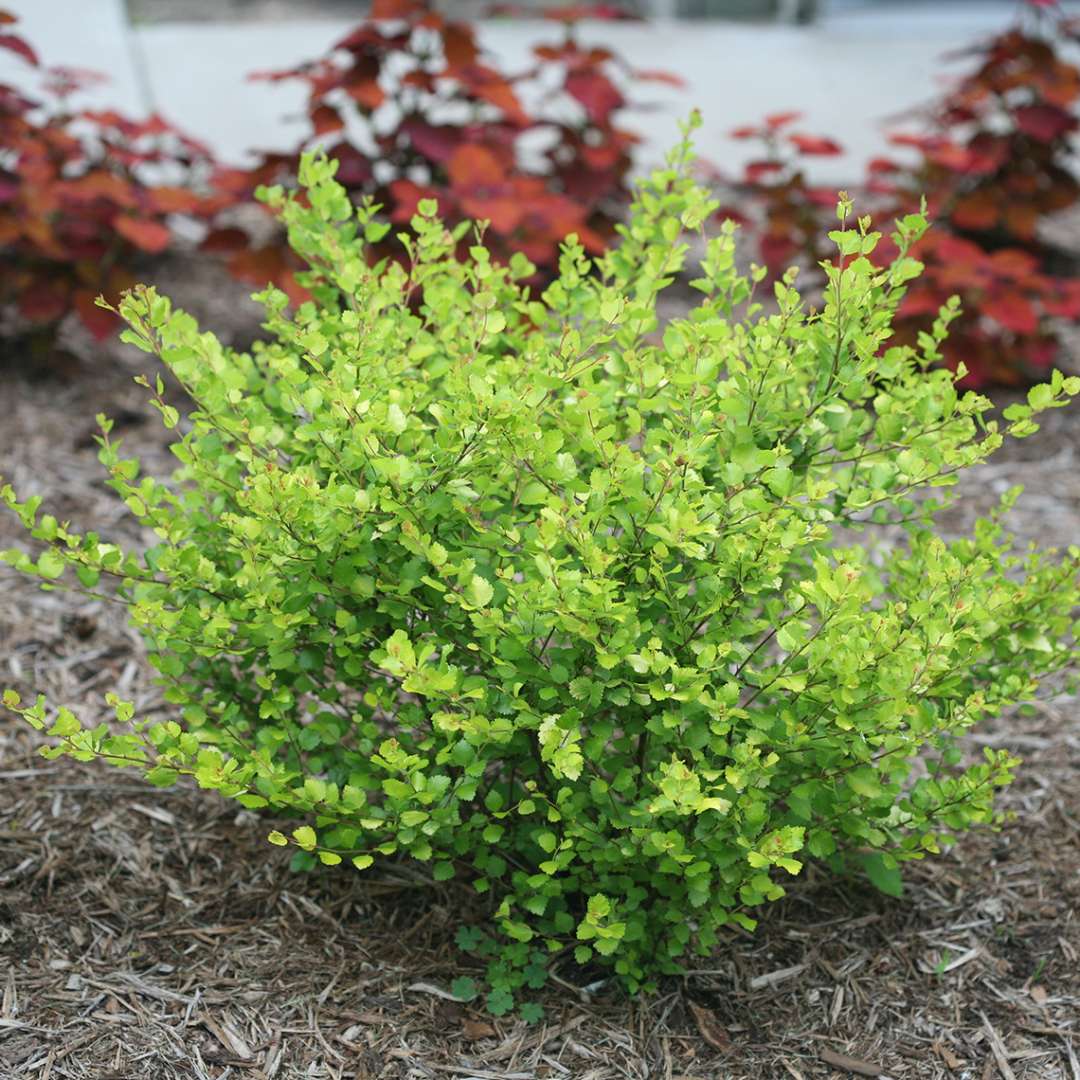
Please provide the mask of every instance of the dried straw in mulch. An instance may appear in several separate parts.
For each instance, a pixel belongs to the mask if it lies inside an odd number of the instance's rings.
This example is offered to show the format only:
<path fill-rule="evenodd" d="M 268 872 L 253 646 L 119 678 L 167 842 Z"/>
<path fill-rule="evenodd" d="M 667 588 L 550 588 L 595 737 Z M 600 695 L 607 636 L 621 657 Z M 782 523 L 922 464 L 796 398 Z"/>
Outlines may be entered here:
<path fill-rule="evenodd" d="M 948 854 L 911 870 L 905 897 L 897 902 L 809 870 L 765 916 L 756 935 L 733 935 L 707 964 L 652 998 L 629 1003 L 606 984 L 578 986 L 569 967 L 539 996 L 547 1011 L 540 1026 L 493 1019 L 448 999 L 446 987 L 465 967 L 451 945 L 457 926 L 478 916 L 465 894 L 387 872 L 380 880 L 332 871 L 296 877 L 264 839 L 269 822 L 184 786 L 160 792 L 117 770 L 40 759 L 32 732 L 0 720 L 0 1079 L 295 1080 L 302 1078 L 645 1078 L 723 1080 L 885 1076 L 898 1080 L 1080 1078 L 1080 732 L 1076 698 L 1064 696 L 980 729 L 971 744 L 1013 747 L 1027 760 L 1003 803 L 1017 815 L 1001 832 L 970 835 Z M 169 467 L 163 437 L 128 380 L 116 372 L 60 384 L 1 382 L 0 470 L 24 491 L 39 490 L 57 515 L 137 543 L 121 504 L 103 485 L 89 436 L 95 410 L 124 415 L 127 442 L 157 471 Z M 146 713 L 165 708 L 120 610 L 44 591 L 0 569 L 0 683 L 48 695 L 92 718 L 106 690 L 117 689 Z M 958 530 L 1016 481 L 1029 487 L 1010 524 L 1026 539 L 1065 544 L 1080 538 L 1080 408 L 1051 413 L 1044 430 L 965 480 L 965 500 L 949 518 Z M 22 541 L 14 522 L 0 516 L 0 545 Z"/>

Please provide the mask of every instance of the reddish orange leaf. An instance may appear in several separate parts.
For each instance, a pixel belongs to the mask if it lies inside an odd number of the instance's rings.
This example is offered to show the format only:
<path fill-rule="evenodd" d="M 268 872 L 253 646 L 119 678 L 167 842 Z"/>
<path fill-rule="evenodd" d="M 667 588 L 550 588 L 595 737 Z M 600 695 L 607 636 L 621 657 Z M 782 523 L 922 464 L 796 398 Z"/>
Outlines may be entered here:
<path fill-rule="evenodd" d="M 624 104 L 623 96 L 608 77 L 601 71 L 594 69 L 572 71 L 566 78 L 565 86 L 568 93 L 582 104 L 590 120 L 599 125 L 606 125 L 612 113 Z"/>
<path fill-rule="evenodd" d="M 374 110 L 385 102 L 386 94 L 375 78 L 360 71 L 352 73 L 343 83 L 343 88 L 350 97 L 365 109 Z"/>
<path fill-rule="evenodd" d="M 798 111 L 787 111 L 765 115 L 765 123 L 770 130 L 778 130 L 801 118 L 803 114 Z"/>
<path fill-rule="evenodd" d="M 488 147 L 475 144 L 467 144 L 456 148 L 447 165 L 447 172 L 454 187 L 462 189 L 473 189 L 479 187 L 488 187 L 499 183 L 505 174 L 505 166 Z"/>
<path fill-rule="evenodd" d="M 1036 333 L 1038 326 L 1038 317 L 1034 307 L 1026 297 L 1010 291 L 1001 293 L 985 306 L 985 312 L 1001 326 L 1018 334 L 1025 335 Z"/>
<path fill-rule="evenodd" d="M 389 186 L 394 201 L 391 210 L 391 220 L 397 223 L 408 223 L 417 212 L 419 202 L 423 199 L 434 199 L 439 203 L 440 211 L 446 212 L 449 193 L 439 191 L 432 187 L 419 185 L 409 180 L 395 180 Z"/>
<path fill-rule="evenodd" d="M 461 205 L 467 216 L 476 220 L 489 220 L 492 228 L 497 234 L 506 235 L 511 234 L 521 221 L 526 208 L 513 196 L 472 198 L 465 195 L 461 200 Z"/>
<path fill-rule="evenodd" d="M 479 52 L 473 31 L 466 23 L 451 22 L 447 24 L 443 32 L 443 48 L 448 68 L 451 72 L 455 69 L 466 67 L 476 62 Z"/>
<path fill-rule="evenodd" d="M 161 213 L 191 213 L 200 207 L 200 197 L 189 189 L 173 186 L 161 186 L 149 190 L 150 198 L 155 210 Z"/>
<path fill-rule="evenodd" d="M 814 156 L 834 156 L 844 153 L 841 145 L 828 137 L 814 136 L 796 133 L 788 136 L 789 141 L 803 154 Z"/>
<path fill-rule="evenodd" d="M 229 259 L 229 269 L 239 278 L 261 287 L 271 283 L 284 291 L 293 303 L 300 303 L 310 299 L 310 293 L 296 282 L 293 270 L 298 268 L 291 253 L 278 247 L 269 245 L 243 251 Z"/>
<path fill-rule="evenodd" d="M 509 81 L 498 72 L 484 65 L 474 64 L 470 68 L 455 73 L 455 77 L 461 80 L 467 91 L 479 100 L 486 101 L 500 109 L 508 120 L 518 124 L 528 124 L 530 119 L 522 107 Z"/>
<path fill-rule="evenodd" d="M 121 215 L 114 219 L 113 226 L 118 233 L 141 250 L 151 253 L 160 253 L 168 247 L 171 241 L 171 233 L 167 227 L 156 221 L 131 216 Z"/>
<path fill-rule="evenodd" d="M 62 182 L 62 192 L 64 199 L 83 202 L 99 199 L 106 199 L 122 207 L 131 208 L 137 204 L 132 184 L 118 176 L 100 169 L 84 176 Z"/>
<path fill-rule="evenodd" d="M 988 189 L 981 189 L 958 200 L 952 215 L 954 223 L 963 229 L 988 230 L 996 224 L 1000 215 L 1000 207 L 994 193 Z"/>
<path fill-rule="evenodd" d="M 338 110 L 332 106 L 324 103 L 312 110 L 310 114 L 314 135 L 319 136 L 344 128 L 344 122 Z"/>
<path fill-rule="evenodd" d="M 1012 203 L 1006 207 L 1003 216 L 1004 222 L 1011 233 L 1020 240 L 1029 240 L 1034 239 L 1039 220 L 1039 214 L 1036 208 L 1030 204 L 1018 203 Z"/>

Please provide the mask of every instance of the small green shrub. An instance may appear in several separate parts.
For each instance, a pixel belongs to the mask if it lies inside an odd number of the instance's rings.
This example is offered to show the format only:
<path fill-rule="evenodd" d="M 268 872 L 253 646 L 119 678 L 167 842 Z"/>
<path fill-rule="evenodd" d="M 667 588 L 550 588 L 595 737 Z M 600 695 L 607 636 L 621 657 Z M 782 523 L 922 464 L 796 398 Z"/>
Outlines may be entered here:
<path fill-rule="evenodd" d="M 386 236 L 370 204 L 355 210 L 324 159 L 305 158 L 301 201 L 271 189 L 314 298 L 290 316 L 281 291 L 262 293 L 272 342 L 235 355 L 147 287 L 122 301 L 127 340 L 162 359 L 197 405 L 188 422 L 146 380 L 182 463 L 170 484 L 142 476 L 102 423 L 101 458 L 129 510 L 161 540 L 142 556 L 68 527 L 5 487 L 2 496 L 46 550 L 5 555 L 18 570 L 94 594 L 107 577 L 147 642 L 178 719 L 145 722 L 113 697 L 120 726 L 83 727 L 69 711 L 6 704 L 58 740 L 46 753 L 135 767 L 160 786 L 185 775 L 244 804 L 303 819 L 269 840 L 296 848 L 300 866 L 411 858 L 436 883 L 458 877 L 488 905 L 488 923 L 461 929 L 458 943 L 488 959 L 489 1008 L 502 1012 L 562 954 L 610 965 L 630 990 L 652 985 L 694 951 L 708 953 L 727 924 L 753 927 L 752 913 L 812 856 L 840 870 L 861 863 L 879 887 L 896 890 L 897 864 L 934 850 L 968 825 L 993 821 L 992 796 L 1017 763 L 1005 750 L 971 762 L 956 738 L 978 720 L 1028 696 L 1073 657 L 1080 549 L 1058 561 L 1033 552 L 1015 558 L 996 516 L 950 544 L 932 526 L 959 471 L 986 458 L 1003 440 L 982 396 L 956 393 L 953 373 L 933 369 L 953 306 L 917 348 L 888 346 L 892 314 L 919 266 L 906 252 L 926 227 L 918 214 L 898 223 L 898 261 L 881 270 L 868 257 L 878 236 L 843 203 L 824 309 L 808 313 L 788 278 L 775 287 L 776 311 L 734 316 L 754 287 L 735 271 L 732 225 L 708 242 L 697 309 L 660 330 L 655 300 L 686 259 L 685 240 L 716 208 L 688 176 L 688 141 L 642 189 L 620 246 L 592 263 L 572 237 L 564 246 L 558 279 L 538 298 L 516 283 L 534 272 L 522 257 L 497 267 L 478 240 L 464 264 L 452 256 L 466 226 L 449 233 L 426 202 L 403 240 L 410 258 L 368 265 L 364 248 Z M 1033 413 L 1066 403 L 1080 382 L 1059 375 L 1005 415 L 1012 435 L 1034 432 Z M 852 543 L 847 530 L 879 526 L 899 541 Z"/>

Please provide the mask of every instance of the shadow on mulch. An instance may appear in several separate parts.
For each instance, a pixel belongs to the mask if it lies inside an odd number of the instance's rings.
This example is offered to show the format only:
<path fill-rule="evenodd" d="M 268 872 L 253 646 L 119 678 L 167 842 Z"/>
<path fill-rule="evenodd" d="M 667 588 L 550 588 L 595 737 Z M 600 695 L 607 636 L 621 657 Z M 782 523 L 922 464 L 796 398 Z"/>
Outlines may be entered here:
<path fill-rule="evenodd" d="M 733 934 L 695 974 L 667 983 L 656 997 L 629 1003 L 606 985 L 579 988 L 569 966 L 537 998 L 546 1010 L 541 1025 L 494 1019 L 439 995 L 469 966 L 453 950 L 454 931 L 477 915 L 459 891 L 337 871 L 292 876 L 280 851 L 264 843 L 269 821 L 186 786 L 161 792 L 116 769 L 39 759 L 33 732 L 0 719 L 0 1079 L 205 1080 L 428 1077 L 733 1080 L 884 1075 L 895 1080 L 1080 1078 L 1080 729 L 1075 698 L 1063 697 L 981 727 L 970 745 L 1008 746 L 1027 760 L 1001 803 L 1016 816 L 1001 832 L 967 835 L 951 853 L 909 869 L 906 896 L 898 902 L 808 870 L 782 902 L 767 909 L 756 935 Z M 48 383 L 5 382 L 0 470 L 20 491 L 42 493 L 51 512 L 129 543 L 141 542 L 120 501 L 103 486 L 91 438 L 94 411 L 130 413 L 124 441 L 158 475 L 171 466 L 166 441 L 127 372 Z M 142 644 L 114 608 L 43 591 L 0 567 L 0 683 L 71 706 L 92 722 L 108 689 L 134 700 L 141 716 L 167 709 L 142 660 Z M 1052 413 L 1044 431 L 965 478 L 964 497 L 949 519 L 957 530 L 1017 480 L 1030 489 L 1010 521 L 1022 537 L 1062 543 L 1080 537 L 1080 409 Z M 11 516 L 0 516 L 0 547 L 22 539 Z"/>

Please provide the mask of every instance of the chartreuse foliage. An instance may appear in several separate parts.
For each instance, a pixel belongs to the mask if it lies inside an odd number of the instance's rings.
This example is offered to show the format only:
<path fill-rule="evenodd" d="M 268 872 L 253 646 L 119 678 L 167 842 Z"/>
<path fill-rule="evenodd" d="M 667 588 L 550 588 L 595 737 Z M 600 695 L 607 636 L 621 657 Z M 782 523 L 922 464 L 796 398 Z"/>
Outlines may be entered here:
<path fill-rule="evenodd" d="M 944 543 L 931 526 L 959 470 L 983 460 L 1003 439 L 982 396 L 957 394 L 951 372 L 932 370 L 952 309 L 916 349 L 889 347 L 890 316 L 920 266 L 904 253 L 925 229 L 917 214 L 898 224 L 899 260 L 881 270 L 868 257 L 878 237 L 843 204 L 824 307 L 808 312 L 789 280 L 776 285 L 776 310 L 735 317 L 753 288 L 735 269 L 731 225 L 708 242 L 697 309 L 659 331 L 656 298 L 686 260 L 685 234 L 710 218 L 714 204 L 688 177 L 688 141 L 642 188 L 620 246 L 593 264 L 569 238 L 556 282 L 537 298 L 514 283 L 532 272 L 522 259 L 497 267 L 478 241 L 464 263 L 431 204 L 413 221 L 408 258 L 369 265 L 364 248 L 385 235 L 370 206 L 354 209 L 324 159 L 304 159 L 305 201 L 271 190 L 315 297 L 290 316 L 280 291 L 264 292 L 270 343 L 236 355 L 147 287 L 122 301 L 127 340 L 162 359 L 197 406 L 185 423 L 151 386 L 181 466 L 169 484 L 142 475 L 102 424 L 101 459 L 133 515 L 160 539 L 142 555 L 39 514 L 39 500 L 2 493 L 45 552 L 6 554 L 20 571 L 93 593 L 107 577 L 148 643 L 177 718 L 144 721 L 114 698 L 119 726 L 84 728 L 70 712 L 6 703 L 57 740 L 46 753 L 135 767 L 160 786 L 185 775 L 244 804 L 300 819 L 269 836 L 307 861 L 367 868 L 384 859 L 412 859 L 435 881 L 457 878 L 490 904 L 488 923 L 461 930 L 458 943 L 488 959 L 489 1008 L 506 1011 L 563 951 L 611 966 L 630 990 L 648 986 L 777 896 L 809 855 L 840 868 L 860 858 L 881 886 L 895 888 L 896 866 L 993 817 L 992 796 L 1017 763 L 1003 750 L 971 762 L 955 742 L 971 724 L 1033 694 L 1040 679 L 1073 657 L 1080 553 L 1013 556 L 997 519 L 980 522 L 970 538 Z M 1056 377 L 1006 414 L 1012 435 L 1034 432 L 1031 414 L 1066 402 L 1079 380 Z M 890 524 L 891 545 L 843 544 L 837 530 Z"/>

